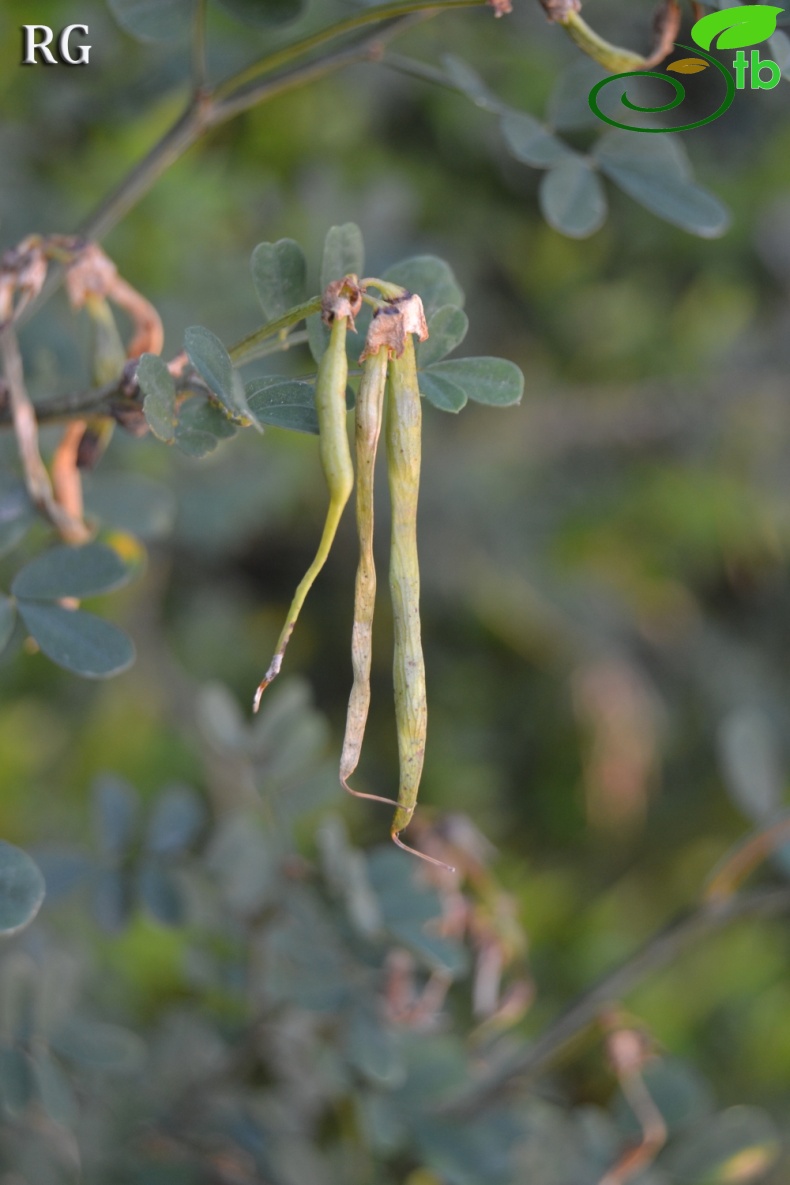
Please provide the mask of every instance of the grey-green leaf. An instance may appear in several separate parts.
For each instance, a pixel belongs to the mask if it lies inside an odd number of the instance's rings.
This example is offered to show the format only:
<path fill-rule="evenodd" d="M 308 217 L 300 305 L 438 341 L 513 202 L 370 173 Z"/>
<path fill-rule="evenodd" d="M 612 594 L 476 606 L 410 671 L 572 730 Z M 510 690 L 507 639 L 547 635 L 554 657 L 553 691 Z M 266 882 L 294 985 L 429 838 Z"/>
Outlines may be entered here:
<path fill-rule="evenodd" d="M 607 211 L 606 196 L 599 177 L 589 162 L 577 154 L 565 158 L 542 178 L 539 191 L 539 202 L 541 210 L 549 225 L 561 233 L 573 238 L 586 238 L 600 228 L 606 219 Z"/>
<path fill-rule="evenodd" d="M 593 86 L 607 76 L 608 72 L 601 65 L 586 58 L 581 58 L 561 72 L 550 95 L 546 113 L 548 122 L 553 130 L 563 131 L 589 127 L 600 127 L 598 118 L 591 110 L 588 99 L 589 93 Z"/>
<path fill-rule="evenodd" d="M 143 860 L 138 870 L 138 890 L 141 901 L 155 920 L 166 926 L 178 926 L 183 924 L 185 919 L 185 905 L 179 886 L 170 869 L 163 861 L 155 859 Z"/>
<path fill-rule="evenodd" d="M 453 382 L 440 375 L 436 375 L 430 370 L 423 370 L 418 374 L 420 393 L 425 398 L 439 410 L 454 413 L 459 412 L 466 404 L 468 400 L 465 391 Z"/>
<path fill-rule="evenodd" d="M 251 259 L 251 268 L 253 281 L 257 295 L 267 321 L 273 321 L 284 315 L 287 311 L 306 300 L 306 263 L 301 247 L 293 239 L 282 239 L 274 243 L 262 242 L 254 249 Z"/>
<path fill-rule="evenodd" d="M 426 317 L 430 317 L 435 311 L 444 305 L 464 306 L 464 294 L 448 264 L 440 258 L 430 255 L 414 256 L 399 263 L 387 270 L 382 278 L 405 288 L 409 291 L 420 295 L 425 311 Z"/>
<path fill-rule="evenodd" d="M 255 27 L 264 27 L 285 24 L 299 18 L 304 8 L 304 0 L 218 0 L 222 7 L 239 21 Z"/>
<path fill-rule="evenodd" d="M 355 223 L 347 223 L 340 226 L 332 226 L 326 236 L 324 247 L 321 274 L 321 287 L 323 291 L 330 282 L 341 279 L 348 274 L 354 274 L 361 278 L 364 270 L 364 245 L 361 232 Z"/>
<path fill-rule="evenodd" d="M 149 824 L 146 842 L 147 850 L 159 855 L 171 855 L 182 851 L 192 843 L 205 823 L 206 813 L 202 800 L 190 786 L 175 784 L 166 788 L 156 802 Z"/>
<path fill-rule="evenodd" d="M 246 393 L 249 406 L 260 421 L 277 427 L 315 434 L 319 431 L 313 384 L 304 381 L 273 376 L 269 376 L 249 382 L 246 386 Z"/>
<path fill-rule="evenodd" d="M 445 305 L 436 310 L 428 320 L 429 337 L 425 341 L 417 343 L 416 352 L 418 368 L 423 368 L 439 361 L 456 348 L 465 338 L 468 328 L 468 318 L 461 308 L 451 305 Z"/>
<path fill-rule="evenodd" d="M 184 340 L 185 350 L 192 364 L 217 398 L 231 420 L 238 423 L 243 423 L 254 419 L 247 406 L 243 384 L 224 345 L 216 335 L 204 327 L 197 326 L 186 329 Z"/>
<path fill-rule="evenodd" d="M 93 788 L 93 809 L 94 827 L 102 854 L 116 860 L 125 854 L 135 839 L 140 803 L 136 790 L 125 780 L 113 775 L 104 775 L 97 778 Z"/>
<path fill-rule="evenodd" d="M 121 27 L 138 39 L 145 41 L 169 41 L 184 38 L 188 33 L 194 8 L 194 0 L 108 0 L 110 10 Z"/>
<path fill-rule="evenodd" d="M 38 1100 L 46 1113 L 55 1123 L 71 1128 L 77 1121 L 79 1113 L 77 1103 L 69 1081 L 55 1060 L 44 1050 L 37 1050 L 32 1061 L 33 1084 Z"/>
<path fill-rule="evenodd" d="M 5 649 L 13 633 L 16 620 L 16 612 L 14 602 L 7 596 L 0 594 L 0 654 Z"/>
<path fill-rule="evenodd" d="M 533 167 L 542 168 L 553 166 L 565 158 L 575 155 L 569 147 L 554 135 L 539 121 L 528 114 L 516 111 L 507 111 L 502 117 L 500 125 L 505 140 L 512 155 L 518 160 Z"/>
<path fill-rule="evenodd" d="M 35 516 L 32 504 L 23 483 L 12 482 L 0 490 L 0 557 L 12 550 L 24 537 L 34 520 Z"/>
<path fill-rule="evenodd" d="M 119 1026 L 72 1016 L 53 1037 L 51 1043 L 54 1050 L 61 1056 L 72 1062 L 100 1071 L 128 1073 L 139 1069 L 145 1058 L 145 1047 L 140 1038 L 130 1031 Z"/>
<path fill-rule="evenodd" d="M 442 64 L 447 75 L 452 84 L 477 106 L 492 113 L 499 113 L 502 109 L 504 104 L 489 89 L 477 72 L 463 60 L 450 53 L 442 56 Z"/>
<path fill-rule="evenodd" d="M 172 443 L 175 436 L 176 414 L 176 393 L 175 384 L 166 364 L 158 355 L 147 353 L 142 355 L 137 368 L 136 378 L 144 397 L 143 410 L 146 420 L 152 432 L 157 438 L 166 443 Z"/>
<path fill-rule="evenodd" d="M 508 360 L 490 357 L 472 357 L 446 361 L 435 364 L 422 373 L 421 379 L 427 376 L 446 380 L 461 389 L 468 398 L 480 403 L 497 406 L 510 406 L 520 402 L 524 389 L 524 376 L 518 366 Z"/>
<path fill-rule="evenodd" d="M 214 450 L 222 439 L 226 439 L 235 435 L 237 429 L 218 408 L 201 396 L 189 398 L 180 408 L 176 429 L 175 444 L 182 452 L 194 457 L 200 457 Z"/>
<path fill-rule="evenodd" d="M 107 592 L 123 585 L 130 579 L 131 572 L 113 549 L 99 543 L 90 543 L 81 547 L 57 546 L 39 555 L 17 573 L 11 587 L 12 593 L 19 598 L 38 600 L 53 600 L 65 597 L 85 597 Z"/>
<path fill-rule="evenodd" d="M 18 609 L 27 629 L 45 655 L 58 665 L 86 678 L 107 678 L 121 673 L 133 664 L 135 653 L 131 639 L 119 628 L 90 613 L 82 611 L 71 611 L 56 605 L 44 604 L 33 601 L 19 600 Z"/>
<path fill-rule="evenodd" d="M 37 866 L 27 853 L 0 839 L 0 934 L 7 935 L 14 934 L 29 924 L 39 911 L 45 895 L 45 885 L 43 877 Z"/>
<path fill-rule="evenodd" d="M 713 238 L 722 235 L 729 225 L 730 217 L 726 207 L 712 194 L 693 182 L 684 152 L 678 143 L 666 136 L 660 137 L 613 131 L 604 134 L 593 149 L 593 154 L 603 172 L 632 198 L 659 217 L 689 232 L 704 238 Z"/>
<path fill-rule="evenodd" d="M 708 14 L 696 22 L 692 28 L 691 35 L 696 44 L 706 50 L 710 50 L 715 37 L 717 50 L 736 49 L 756 45 L 768 39 L 776 30 L 777 18 L 784 10 L 783 8 L 759 4 L 753 4 Z"/>

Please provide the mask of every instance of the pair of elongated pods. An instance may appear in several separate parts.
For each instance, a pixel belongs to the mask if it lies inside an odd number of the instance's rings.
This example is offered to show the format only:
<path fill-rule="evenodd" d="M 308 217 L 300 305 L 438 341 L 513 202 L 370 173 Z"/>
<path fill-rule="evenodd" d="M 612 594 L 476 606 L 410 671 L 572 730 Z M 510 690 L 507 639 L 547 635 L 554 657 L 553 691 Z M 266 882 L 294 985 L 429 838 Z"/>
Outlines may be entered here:
<path fill-rule="evenodd" d="M 356 512 L 360 552 L 356 577 L 352 645 L 353 681 L 340 764 L 340 784 L 354 796 L 396 806 L 390 834 L 396 845 L 444 869 L 448 865 L 404 843 L 399 836 L 413 817 L 424 761 L 427 724 L 425 673 L 420 630 L 420 582 L 417 543 L 417 512 L 421 457 L 421 409 L 413 336 L 428 337 L 420 298 L 384 281 L 362 280 L 350 275 L 327 286 L 322 302 L 322 317 L 330 327 L 329 342 L 319 364 L 315 389 L 320 458 L 331 498 L 317 554 L 298 586 L 269 667 L 255 694 L 254 708 L 257 712 L 264 690 L 279 673 L 288 641 L 308 592 L 326 560 L 354 484 L 354 471 L 347 433 L 345 395 L 348 376 L 346 337 L 368 286 L 376 287 L 385 299 L 366 298 L 376 309 L 360 361 L 363 367 L 355 408 Z M 385 434 L 392 521 L 389 579 L 393 613 L 394 651 L 393 678 L 399 761 L 399 784 L 397 800 L 352 789 L 348 781 L 358 765 L 369 710 L 373 620 L 376 591 L 376 573 L 373 550 L 375 462 L 382 426 Z"/>

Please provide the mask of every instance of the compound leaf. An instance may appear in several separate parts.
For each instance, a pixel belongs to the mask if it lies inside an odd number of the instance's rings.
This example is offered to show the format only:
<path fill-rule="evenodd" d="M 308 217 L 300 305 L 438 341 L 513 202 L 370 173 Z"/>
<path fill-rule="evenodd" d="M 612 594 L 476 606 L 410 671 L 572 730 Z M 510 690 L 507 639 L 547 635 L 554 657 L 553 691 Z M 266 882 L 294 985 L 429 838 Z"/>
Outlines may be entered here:
<path fill-rule="evenodd" d="M 695 183 L 691 177 L 687 161 L 679 145 L 665 136 L 649 136 L 613 131 L 604 134 L 593 149 L 593 154 L 603 172 L 628 195 L 659 217 L 689 232 L 704 238 L 714 238 L 724 233 L 729 223 L 729 213 L 719 199 Z"/>

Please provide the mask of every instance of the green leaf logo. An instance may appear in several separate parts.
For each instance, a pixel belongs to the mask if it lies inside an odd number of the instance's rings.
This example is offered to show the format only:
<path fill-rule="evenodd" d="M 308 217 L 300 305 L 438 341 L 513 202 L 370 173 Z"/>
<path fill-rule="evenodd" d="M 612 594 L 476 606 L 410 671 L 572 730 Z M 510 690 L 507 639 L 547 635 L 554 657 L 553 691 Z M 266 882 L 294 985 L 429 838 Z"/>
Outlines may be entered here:
<path fill-rule="evenodd" d="M 715 49 L 736 49 L 756 45 L 766 40 L 775 32 L 778 15 L 785 10 L 779 7 L 757 4 L 719 11 L 705 16 L 695 23 L 691 31 L 691 35 L 696 44 L 706 50 L 711 49 L 714 38 L 718 37 Z"/>
<path fill-rule="evenodd" d="M 666 70 L 681 73 L 696 73 L 708 68 L 708 64 L 704 59 L 693 57 L 677 60 L 667 65 Z"/>

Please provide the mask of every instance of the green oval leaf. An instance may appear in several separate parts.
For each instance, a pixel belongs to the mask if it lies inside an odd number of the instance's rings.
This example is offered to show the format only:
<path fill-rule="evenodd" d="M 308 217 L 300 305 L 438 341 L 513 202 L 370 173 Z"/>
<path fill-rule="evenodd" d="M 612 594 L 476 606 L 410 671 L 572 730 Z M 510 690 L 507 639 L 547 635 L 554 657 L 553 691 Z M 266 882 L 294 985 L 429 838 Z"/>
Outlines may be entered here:
<path fill-rule="evenodd" d="M 28 854 L 7 842 L 0 840 L 0 934 L 11 935 L 26 927 L 38 913 L 45 896 L 45 882 L 40 870 Z"/>
<path fill-rule="evenodd" d="M 219 401 L 227 416 L 232 422 L 240 424 L 258 423 L 247 405 L 243 383 L 220 339 L 205 327 L 196 326 L 186 329 L 184 340 L 185 350 L 193 366 Z"/>
<path fill-rule="evenodd" d="M 16 611 L 14 603 L 12 599 L 0 593 L 0 654 L 5 649 L 13 633 L 16 620 Z"/>
<path fill-rule="evenodd" d="M 135 655 L 131 639 L 119 628 L 90 613 L 82 611 L 70 611 L 56 605 L 42 604 L 33 601 L 19 600 L 18 609 L 27 629 L 45 655 L 58 665 L 86 678 L 107 678 L 123 672 L 133 663 Z"/>
<path fill-rule="evenodd" d="M 262 242 L 254 249 L 251 259 L 251 269 L 254 286 L 267 321 L 275 321 L 289 310 L 306 299 L 306 263 L 301 247 L 293 239 L 282 239 L 274 243 Z"/>
<path fill-rule="evenodd" d="M 579 239 L 588 237 L 603 226 L 607 213 L 606 196 L 599 177 L 588 161 L 574 153 L 554 167 L 542 178 L 539 190 L 539 203 L 544 217 L 552 228 L 569 237 Z"/>
<path fill-rule="evenodd" d="M 416 354 L 418 368 L 423 368 L 439 361 L 456 348 L 465 338 L 468 328 L 468 318 L 461 308 L 451 305 L 445 305 L 435 311 L 428 320 L 429 337 L 426 341 L 417 343 Z"/>
<path fill-rule="evenodd" d="M 710 50 L 716 37 L 716 49 L 736 49 L 756 45 L 768 39 L 776 30 L 777 19 L 783 8 L 759 4 L 753 4 L 711 13 L 703 17 L 694 24 L 691 31 L 692 38 L 702 49 Z"/>
<path fill-rule="evenodd" d="M 274 376 L 268 376 L 246 384 L 246 394 L 249 405 L 258 419 L 264 423 L 283 428 L 317 435 L 319 431 L 318 421 L 315 405 L 314 388 L 311 383 Z"/>
<path fill-rule="evenodd" d="M 221 6 L 231 15 L 243 23 L 257 27 L 285 24 L 299 18 L 305 6 L 303 0 L 218 0 Z"/>
<path fill-rule="evenodd" d="M 464 295 L 449 265 L 443 260 L 432 255 L 420 255 L 400 262 L 387 270 L 382 278 L 421 296 L 426 316 L 430 317 L 443 305 L 452 305 L 461 308 L 464 303 Z"/>
<path fill-rule="evenodd" d="M 729 224 L 729 213 L 719 199 L 693 182 L 686 157 L 680 145 L 669 137 L 637 135 L 627 132 L 612 131 L 604 134 L 593 149 L 593 154 L 603 172 L 627 194 L 659 217 L 689 232 L 704 238 L 718 237 L 725 232 Z"/>
<path fill-rule="evenodd" d="M 190 456 L 201 457 L 214 450 L 221 440 L 234 436 L 237 428 L 216 406 L 210 403 L 204 397 L 198 396 L 186 400 L 179 409 L 179 416 L 176 428 L 175 443 L 179 450 Z"/>
<path fill-rule="evenodd" d="M 12 593 L 19 598 L 38 600 L 52 600 L 64 597 L 85 597 L 107 592 L 122 586 L 130 579 L 131 573 L 118 554 L 111 548 L 99 543 L 91 543 L 81 547 L 57 546 L 38 556 L 18 572 L 11 586 Z"/>
<path fill-rule="evenodd" d="M 172 443 L 175 436 L 176 412 L 176 392 L 174 380 L 162 358 L 156 355 L 147 353 L 142 355 L 137 368 L 136 377 L 139 386 L 144 395 L 143 410 L 147 422 L 152 432 L 157 438 L 166 443 Z"/>
<path fill-rule="evenodd" d="M 514 111 L 507 111 L 502 117 L 500 125 L 504 139 L 512 155 L 518 160 L 533 167 L 542 168 L 550 167 L 560 162 L 563 158 L 573 155 L 572 150 L 535 118 L 525 113 Z"/>
<path fill-rule="evenodd" d="M 361 278 L 364 270 L 364 244 L 360 228 L 352 222 L 331 227 L 326 236 L 324 246 L 320 280 L 322 291 L 331 282 L 341 279 L 347 274 L 354 274 Z"/>
<path fill-rule="evenodd" d="M 110 10 L 120 26 L 137 39 L 145 41 L 168 41 L 185 38 L 189 32 L 194 6 L 194 0 L 108 0 Z"/>
<path fill-rule="evenodd" d="M 458 413 L 468 402 L 466 392 L 453 382 L 440 375 L 436 375 L 430 370 L 422 370 L 418 374 L 420 394 L 439 410 L 452 413 Z"/>
<path fill-rule="evenodd" d="M 423 371 L 421 377 L 428 376 L 448 381 L 463 391 L 468 398 L 480 403 L 497 406 L 510 406 L 520 402 L 524 389 L 524 377 L 518 366 L 508 360 L 489 357 L 471 357 L 438 363 Z"/>

